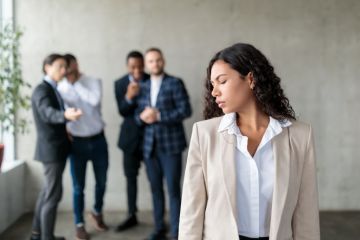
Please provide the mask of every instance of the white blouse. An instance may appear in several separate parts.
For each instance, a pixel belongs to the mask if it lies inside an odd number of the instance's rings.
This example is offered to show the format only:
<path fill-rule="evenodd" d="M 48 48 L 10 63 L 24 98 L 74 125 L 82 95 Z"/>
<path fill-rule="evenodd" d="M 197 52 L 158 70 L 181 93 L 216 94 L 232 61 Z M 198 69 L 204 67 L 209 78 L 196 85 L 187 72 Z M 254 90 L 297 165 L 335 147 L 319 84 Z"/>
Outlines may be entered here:
<path fill-rule="evenodd" d="M 281 122 L 271 117 L 269 124 L 253 157 L 249 153 L 247 148 L 248 142 L 248 137 L 242 135 L 236 121 L 236 113 L 229 113 L 224 116 L 221 122 L 218 130 L 219 132 L 227 130 L 229 134 L 234 134 L 237 140 L 235 158 L 236 163 L 237 209 L 237 222 L 239 235 L 252 238 L 269 237 L 271 211 L 275 169 L 275 165 L 272 148 L 271 139 L 282 132 L 282 128 L 290 126 L 292 122 L 288 121 Z"/>

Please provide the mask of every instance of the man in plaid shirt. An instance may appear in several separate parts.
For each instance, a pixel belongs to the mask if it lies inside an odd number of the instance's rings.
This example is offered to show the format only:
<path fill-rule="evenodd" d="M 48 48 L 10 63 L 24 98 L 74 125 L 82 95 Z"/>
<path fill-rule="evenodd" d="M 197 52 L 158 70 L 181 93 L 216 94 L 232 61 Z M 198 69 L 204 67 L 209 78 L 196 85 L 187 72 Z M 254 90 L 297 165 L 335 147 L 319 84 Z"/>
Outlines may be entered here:
<path fill-rule="evenodd" d="M 180 183 L 182 168 L 182 152 L 186 147 L 186 142 L 185 133 L 182 121 L 190 116 L 192 112 L 189 100 L 189 96 L 181 79 L 169 75 L 164 72 L 165 62 L 161 50 L 157 48 L 151 48 L 146 51 L 145 60 L 145 64 L 150 76 L 150 81 L 145 81 L 141 86 L 138 102 L 138 106 L 135 116 L 137 124 L 144 126 L 144 143 L 143 147 L 145 164 L 152 191 L 155 225 L 155 229 L 148 239 L 153 240 L 157 240 L 166 239 L 166 230 L 164 222 L 165 205 L 163 185 L 163 177 L 166 180 L 170 203 L 170 231 L 171 239 L 177 239 L 178 231 L 181 198 Z"/>

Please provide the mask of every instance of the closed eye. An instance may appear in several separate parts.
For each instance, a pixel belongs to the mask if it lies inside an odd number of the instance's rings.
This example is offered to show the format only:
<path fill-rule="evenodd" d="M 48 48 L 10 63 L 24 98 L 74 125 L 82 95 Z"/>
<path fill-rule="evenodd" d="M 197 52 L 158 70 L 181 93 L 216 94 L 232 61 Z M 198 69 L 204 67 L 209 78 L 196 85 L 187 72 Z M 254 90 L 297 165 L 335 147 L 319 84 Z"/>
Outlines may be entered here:
<path fill-rule="evenodd" d="M 224 84 L 228 81 L 226 80 L 222 81 L 221 80 L 220 84 Z"/>

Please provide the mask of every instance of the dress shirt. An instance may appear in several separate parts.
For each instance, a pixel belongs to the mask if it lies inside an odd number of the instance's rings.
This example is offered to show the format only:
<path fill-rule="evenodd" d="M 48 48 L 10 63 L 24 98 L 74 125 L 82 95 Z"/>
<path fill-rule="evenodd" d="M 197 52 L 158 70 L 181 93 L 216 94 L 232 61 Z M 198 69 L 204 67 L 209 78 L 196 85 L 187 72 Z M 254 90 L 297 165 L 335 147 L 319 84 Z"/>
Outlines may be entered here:
<path fill-rule="evenodd" d="M 239 127 L 237 125 L 235 113 L 229 113 L 224 116 L 221 122 L 218 130 L 227 132 L 236 136 L 235 164 L 236 168 L 236 179 L 237 219 L 238 231 L 240 235 L 252 238 L 267 237 L 269 236 L 273 189 L 275 176 L 275 163 L 271 141 L 274 137 L 282 132 L 282 129 L 291 125 L 291 121 L 279 121 L 271 117 L 268 126 L 256 151 L 253 157 L 248 151 L 248 137 L 241 134 Z"/>
<path fill-rule="evenodd" d="M 69 131 L 73 136 L 82 137 L 87 137 L 95 135 L 100 133 L 103 129 L 105 125 L 102 119 L 101 111 L 101 107 L 102 87 L 101 80 L 85 75 L 81 75 L 79 79 L 73 84 L 66 79 L 58 84 L 58 89 L 61 95 L 64 100 L 66 106 L 79 109 L 84 113 L 77 121 L 68 122 L 67 127 Z"/>
<path fill-rule="evenodd" d="M 163 77 L 163 75 L 162 75 L 157 78 L 155 78 L 151 77 L 151 107 L 155 107 L 156 105 L 157 99 L 160 89 Z"/>

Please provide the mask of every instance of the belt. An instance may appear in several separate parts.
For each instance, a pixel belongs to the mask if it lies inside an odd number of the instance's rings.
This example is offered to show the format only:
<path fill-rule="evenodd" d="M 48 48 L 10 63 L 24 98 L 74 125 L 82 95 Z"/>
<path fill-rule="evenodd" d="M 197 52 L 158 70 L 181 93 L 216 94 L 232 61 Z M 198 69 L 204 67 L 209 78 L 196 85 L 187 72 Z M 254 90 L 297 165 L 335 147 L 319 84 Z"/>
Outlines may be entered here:
<path fill-rule="evenodd" d="M 244 236 L 239 235 L 239 239 L 242 240 L 269 240 L 269 237 L 265 237 L 255 238 L 251 238 Z"/>
<path fill-rule="evenodd" d="M 100 137 L 103 137 L 104 136 L 104 132 L 102 130 L 101 132 L 95 135 L 90 136 L 86 137 L 83 137 L 73 136 L 71 137 L 75 140 L 94 140 Z"/>

